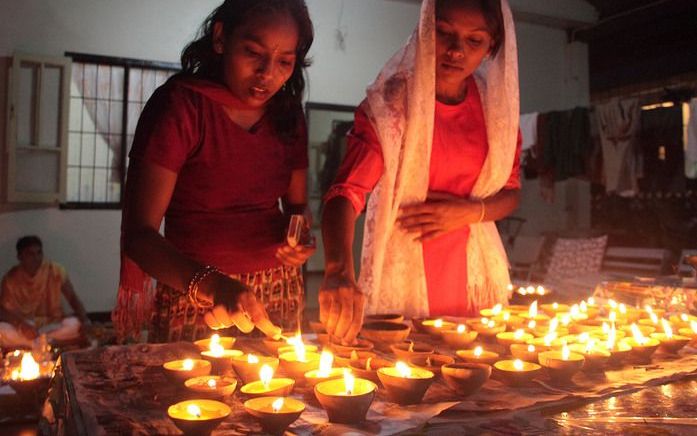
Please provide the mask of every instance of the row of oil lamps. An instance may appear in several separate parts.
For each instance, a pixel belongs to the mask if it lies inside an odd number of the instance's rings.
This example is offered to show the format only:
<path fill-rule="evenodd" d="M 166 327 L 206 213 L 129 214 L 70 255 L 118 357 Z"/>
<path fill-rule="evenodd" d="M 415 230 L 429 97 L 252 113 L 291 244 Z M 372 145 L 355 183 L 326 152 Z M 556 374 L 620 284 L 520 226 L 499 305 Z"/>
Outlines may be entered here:
<path fill-rule="evenodd" d="M 244 384 L 239 391 L 249 399 L 243 404 L 247 413 L 256 418 L 267 432 L 279 432 L 296 420 L 306 407 L 301 401 L 289 397 L 296 383 L 304 383 L 313 387 L 316 398 L 327 413 L 330 422 L 355 423 L 364 419 L 376 393 L 378 383 L 383 385 L 389 400 L 402 404 L 419 403 L 436 376 L 441 376 L 447 385 L 463 397 L 477 391 L 491 376 L 510 386 L 524 386 L 545 373 L 553 382 L 566 383 L 580 370 L 598 370 L 627 361 L 647 363 L 658 348 L 673 354 L 697 337 L 697 317 L 685 314 L 671 316 L 666 320 L 664 310 L 647 307 L 641 310 L 611 301 L 600 307 L 591 298 L 576 305 L 555 303 L 538 305 L 536 301 L 529 306 L 498 306 L 480 311 L 481 318 L 466 320 L 463 324 L 441 319 L 413 319 L 413 328 L 429 335 L 430 341 L 441 340 L 463 361 L 456 363 L 452 357 L 435 353 L 434 347 L 427 343 L 404 341 L 410 329 L 399 316 L 392 319 L 387 315 L 371 329 L 364 328 L 362 335 L 377 339 L 376 347 L 391 350 L 401 360 L 395 363 L 380 358 L 373 351 L 373 343 L 363 338 L 351 347 L 332 345 L 335 355 L 326 350 L 320 353 L 317 346 L 303 343 L 299 334 L 284 341 L 264 340 L 269 349 L 278 353 L 278 357 L 249 354 L 233 349 L 235 338 L 216 336 L 196 343 L 202 349 L 200 359 L 188 359 L 166 362 L 163 367 L 171 377 L 181 381 L 198 399 L 173 404 L 167 414 L 184 433 L 210 431 L 232 412 L 221 400 L 231 395 L 237 387 L 237 379 L 224 375 L 233 369 Z M 470 348 L 478 338 L 493 345 Z M 274 378 L 274 373 L 280 367 L 288 378 Z M 347 368 L 332 368 L 333 360 Z"/>

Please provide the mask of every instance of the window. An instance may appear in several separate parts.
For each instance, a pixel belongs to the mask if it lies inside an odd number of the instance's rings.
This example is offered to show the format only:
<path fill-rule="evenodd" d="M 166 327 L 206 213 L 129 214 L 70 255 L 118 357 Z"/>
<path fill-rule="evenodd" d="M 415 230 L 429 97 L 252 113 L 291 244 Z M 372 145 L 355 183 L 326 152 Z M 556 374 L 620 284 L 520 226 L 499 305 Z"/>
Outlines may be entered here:
<path fill-rule="evenodd" d="M 138 119 L 145 104 L 154 91 L 180 69 L 178 64 L 71 53 L 66 53 L 72 60 L 72 77 L 70 87 L 70 111 L 68 133 L 66 207 L 79 208 L 120 208 L 128 160 L 127 155 L 130 148 Z"/>

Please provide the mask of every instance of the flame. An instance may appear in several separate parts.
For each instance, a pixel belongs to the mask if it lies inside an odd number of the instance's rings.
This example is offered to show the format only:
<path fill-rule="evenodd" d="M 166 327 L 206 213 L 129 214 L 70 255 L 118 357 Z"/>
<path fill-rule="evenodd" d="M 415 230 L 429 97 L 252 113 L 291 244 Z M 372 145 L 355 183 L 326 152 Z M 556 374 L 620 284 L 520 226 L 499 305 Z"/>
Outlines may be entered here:
<path fill-rule="evenodd" d="M 273 377 L 274 371 L 272 367 L 266 364 L 265 364 L 261 367 L 260 372 L 260 380 L 265 388 L 268 389 L 270 383 Z"/>
<path fill-rule="evenodd" d="M 212 389 L 215 389 L 217 385 L 216 380 L 211 378 L 207 382 L 208 387 Z"/>
<path fill-rule="evenodd" d="M 570 351 L 568 346 L 566 345 L 564 345 L 562 349 L 562 360 L 567 361 L 569 360 L 570 355 Z"/>
<path fill-rule="evenodd" d="M 543 286 L 539 285 L 538 285 L 536 289 L 536 293 L 541 296 L 544 295 L 545 295 L 545 290 Z"/>
<path fill-rule="evenodd" d="M 527 293 L 526 289 L 523 287 L 519 287 L 517 292 L 521 295 L 525 296 Z"/>
<path fill-rule="evenodd" d="M 529 312 L 529 317 L 535 319 L 538 313 L 538 309 L 537 307 L 538 305 L 537 300 L 536 300 L 530 305 Z"/>
<path fill-rule="evenodd" d="M 556 302 L 555 301 L 552 305 L 552 309 L 556 311 L 557 309 L 558 311 L 559 304 Z"/>
<path fill-rule="evenodd" d="M 480 323 L 484 325 L 486 325 L 489 321 L 490 320 L 486 317 L 482 317 L 480 320 Z"/>
<path fill-rule="evenodd" d="M 30 380 L 37 379 L 40 375 L 40 368 L 34 359 L 30 352 L 24 352 L 21 361 L 19 369 L 16 369 L 12 372 L 11 377 L 14 380 Z"/>
<path fill-rule="evenodd" d="M 518 371 L 522 371 L 523 369 L 523 362 L 519 359 L 515 359 L 513 365 L 515 370 Z"/>
<path fill-rule="evenodd" d="M 690 323 L 692 331 L 696 333 L 697 333 L 697 321 L 691 321 Z"/>
<path fill-rule="evenodd" d="M 220 338 L 219 334 L 216 333 L 212 335 L 210 339 L 209 344 L 220 344 Z"/>
<path fill-rule="evenodd" d="M 588 342 L 590 338 L 590 334 L 587 332 L 582 332 L 577 338 L 578 342 L 582 343 L 586 343 Z"/>
<path fill-rule="evenodd" d="M 602 332 L 607 335 L 610 329 L 609 325 L 605 322 L 603 322 L 602 325 Z"/>
<path fill-rule="evenodd" d="M 586 311 L 587 313 L 587 305 L 585 301 L 582 301 L 580 304 L 580 311 L 585 313 Z"/>
<path fill-rule="evenodd" d="M 521 340 L 524 334 L 525 333 L 523 329 L 517 329 L 514 333 L 514 339 L 517 340 Z"/>
<path fill-rule="evenodd" d="M 588 305 L 592 305 L 591 306 L 595 305 L 595 301 L 594 297 L 589 297 L 587 301 L 588 301 Z"/>
<path fill-rule="evenodd" d="M 292 340 L 297 361 L 303 362 L 307 362 L 306 353 L 306 349 L 301 337 L 300 333 L 296 333 L 298 334 L 294 337 L 289 340 Z"/>
<path fill-rule="evenodd" d="M 556 318 L 553 318 L 550 322 L 548 332 L 551 333 L 555 332 L 557 329 L 559 322 L 560 321 Z"/>
<path fill-rule="evenodd" d="M 532 330 L 536 327 L 536 321 L 533 319 L 528 322 L 528 327 L 531 331 Z"/>
<path fill-rule="evenodd" d="M 683 322 L 687 322 L 689 319 L 688 315 L 684 313 L 683 312 L 680 316 L 680 317 Z"/>
<path fill-rule="evenodd" d="M 492 309 L 492 314 L 497 315 L 502 311 L 502 304 L 498 303 L 500 304 L 496 304 Z"/>
<path fill-rule="evenodd" d="M 197 405 L 193 404 L 189 404 L 186 409 L 187 413 L 196 417 L 199 418 L 201 417 L 201 410 Z"/>
<path fill-rule="evenodd" d="M 247 357 L 247 362 L 250 364 L 255 364 L 259 363 L 259 358 L 253 354 L 251 352 Z"/>
<path fill-rule="evenodd" d="M 438 319 L 434 321 L 434 327 L 438 328 L 442 328 L 443 324 L 443 320 L 442 319 Z"/>
<path fill-rule="evenodd" d="M 210 342 L 210 352 L 213 357 L 222 357 L 224 354 L 224 347 L 219 343 Z"/>
<path fill-rule="evenodd" d="M 466 328 L 464 324 L 459 324 L 457 327 L 457 333 L 460 334 L 464 333 L 466 330 Z"/>
<path fill-rule="evenodd" d="M 580 315 L 580 309 L 578 304 L 574 304 L 570 309 L 570 315 L 574 318 L 578 318 Z"/>
<path fill-rule="evenodd" d="M 644 345 L 648 340 L 644 337 L 637 325 L 634 322 L 631 326 L 631 330 L 634 338 L 638 345 Z"/>
<path fill-rule="evenodd" d="M 621 303 L 619 305 L 619 312 L 624 315 L 625 313 L 626 315 L 627 311 L 625 304 Z"/>
<path fill-rule="evenodd" d="M 479 358 L 482 355 L 483 349 L 481 346 L 477 346 L 476 348 L 475 346 L 474 353 L 475 357 Z"/>
<path fill-rule="evenodd" d="M 612 299 L 611 298 L 608 302 L 609 306 L 614 309 L 617 308 L 617 303 Z"/>
<path fill-rule="evenodd" d="M 491 320 L 487 323 L 487 327 L 489 328 L 493 328 L 497 325 L 496 324 L 494 320 Z"/>
<path fill-rule="evenodd" d="M 370 357 L 366 360 L 366 364 L 365 369 L 368 371 L 372 370 L 371 363 L 372 361 L 372 357 Z"/>
<path fill-rule="evenodd" d="M 533 286 L 530 286 L 526 287 L 526 292 L 529 294 L 534 294 L 535 292 L 535 288 Z"/>
<path fill-rule="evenodd" d="M 557 333 L 555 332 L 551 332 L 544 336 L 543 341 L 545 346 L 550 347 L 554 339 L 556 339 L 557 335 Z"/>
<path fill-rule="evenodd" d="M 327 350 L 323 350 L 321 354 L 319 368 L 317 376 L 322 377 L 328 377 L 332 368 L 333 358 L 333 354 Z"/>
<path fill-rule="evenodd" d="M 616 312 L 612 311 L 609 315 L 609 320 L 614 324 L 616 322 L 616 318 L 617 318 Z"/>
<path fill-rule="evenodd" d="M 513 289 L 513 284 L 508 284 L 507 286 L 507 290 L 510 291 L 514 290 Z"/>
<path fill-rule="evenodd" d="M 535 346 L 531 344 L 529 345 L 528 346 L 527 351 L 531 353 L 535 352 Z"/>
<path fill-rule="evenodd" d="M 567 326 L 571 321 L 571 316 L 567 314 L 566 314 L 562 316 L 561 321 L 562 325 Z"/>
<path fill-rule="evenodd" d="M 654 313 L 652 308 L 651 306 L 647 304 L 644 308 L 645 310 L 649 315 Z"/>
<path fill-rule="evenodd" d="M 355 382 L 355 378 L 351 372 L 347 369 L 344 369 L 344 374 L 345 394 L 348 395 L 352 395 L 354 390 Z"/>
<path fill-rule="evenodd" d="M 586 353 L 591 353 L 593 349 L 595 344 L 595 340 L 592 339 L 588 341 L 585 349 Z"/>
<path fill-rule="evenodd" d="M 281 397 L 280 397 L 273 401 L 272 406 L 272 410 L 274 413 L 278 413 L 282 408 L 284 404 L 284 399 Z"/>
<path fill-rule="evenodd" d="M 655 313 L 651 312 L 650 314 L 650 318 L 653 324 L 658 324 L 658 320 L 659 322 L 657 315 Z"/>
<path fill-rule="evenodd" d="M 671 338 L 673 336 L 673 332 L 669 322 L 666 320 L 662 318 L 661 321 L 663 328 L 665 334 L 667 338 Z"/>
<path fill-rule="evenodd" d="M 184 360 L 182 364 L 182 368 L 187 371 L 189 371 L 193 369 L 194 367 L 194 363 L 192 359 L 188 359 L 188 358 Z"/>
<path fill-rule="evenodd" d="M 412 377 L 411 376 L 411 368 L 405 363 L 401 361 L 397 361 L 399 362 L 396 362 L 395 367 L 401 377 L 406 378 Z"/>
<path fill-rule="evenodd" d="M 503 320 L 507 322 L 508 321 L 509 321 L 511 314 L 510 316 L 510 312 L 507 311 L 503 313 Z"/>

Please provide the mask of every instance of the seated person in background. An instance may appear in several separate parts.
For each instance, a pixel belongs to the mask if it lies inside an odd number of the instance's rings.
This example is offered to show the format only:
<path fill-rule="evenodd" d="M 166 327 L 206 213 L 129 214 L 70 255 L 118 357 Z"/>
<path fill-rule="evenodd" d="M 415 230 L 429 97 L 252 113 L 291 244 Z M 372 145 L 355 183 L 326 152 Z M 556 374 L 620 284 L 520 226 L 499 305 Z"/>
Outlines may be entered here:
<path fill-rule="evenodd" d="M 80 327 L 90 325 L 84 307 L 77 296 L 64 268 L 55 262 L 44 260 L 41 240 L 35 236 L 24 236 L 18 240 L 16 247 L 19 264 L 10 269 L 2 279 L 0 291 L 0 345 L 7 347 L 12 346 L 31 346 L 33 339 L 44 332 L 49 340 L 68 341 L 80 337 Z M 75 316 L 65 318 L 61 305 L 61 294 L 66 298 L 74 312 Z"/>

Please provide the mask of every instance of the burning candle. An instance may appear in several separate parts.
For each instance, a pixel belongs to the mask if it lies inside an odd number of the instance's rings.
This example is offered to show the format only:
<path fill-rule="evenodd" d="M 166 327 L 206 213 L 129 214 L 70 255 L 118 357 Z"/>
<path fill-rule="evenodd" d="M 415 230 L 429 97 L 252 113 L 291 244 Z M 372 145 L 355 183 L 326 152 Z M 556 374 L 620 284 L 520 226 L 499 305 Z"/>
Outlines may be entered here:
<path fill-rule="evenodd" d="M 319 369 L 309 371 L 304 374 L 305 380 L 313 387 L 318 383 L 330 379 L 341 378 L 344 374 L 341 368 L 332 368 L 332 365 L 334 357 L 332 353 L 327 350 L 323 350 L 320 357 Z"/>
<path fill-rule="evenodd" d="M 567 304 L 562 304 L 555 302 L 551 304 L 544 304 L 540 305 L 540 307 L 544 313 L 551 317 L 557 316 L 555 314 L 569 312 L 570 308 Z"/>
<path fill-rule="evenodd" d="M 406 363 L 399 361 L 392 367 L 386 367 L 378 369 L 378 377 L 387 391 L 387 395 L 390 400 L 399 404 L 414 404 L 420 402 L 428 388 L 434 380 L 434 373 L 425 369 L 409 367 Z"/>
<path fill-rule="evenodd" d="M 201 351 L 201 356 L 206 360 L 210 361 L 212 365 L 212 371 L 218 374 L 225 374 L 232 369 L 231 358 L 241 356 L 245 353 L 239 350 L 224 349 L 220 342 L 211 341 L 209 345 L 209 350 Z"/>
<path fill-rule="evenodd" d="M 260 370 L 263 365 L 267 365 L 271 367 L 274 372 L 278 369 L 279 363 L 279 359 L 275 357 L 257 355 L 252 353 L 235 356 L 231 360 L 231 364 L 237 375 L 239 376 L 243 383 L 249 383 L 258 380 Z"/>
<path fill-rule="evenodd" d="M 671 315 L 669 319 L 670 323 L 675 326 L 679 328 L 689 328 L 692 321 L 697 322 L 697 317 L 695 316 L 684 313 L 677 315 Z"/>
<path fill-rule="evenodd" d="M 320 354 L 313 352 L 307 352 L 304 344 L 299 334 L 293 342 L 294 347 L 294 351 L 288 351 L 279 355 L 280 365 L 281 369 L 288 375 L 296 379 L 303 379 L 305 373 L 319 368 Z"/>
<path fill-rule="evenodd" d="M 589 339 L 585 344 L 581 343 L 569 345 L 570 350 L 584 356 L 585 360 L 583 370 L 594 371 L 603 369 L 611 357 L 611 353 L 603 348 L 597 345 L 595 339 Z"/>
<path fill-rule="evenodd" d="M 267 396 L 288 396 L 292 392 L 295 382 L 293 379 L 287 378 L 273 378 L 274 372 L 272 368 L 268 365 L 263 365 L 260 370 L 258 381 L 248 383 L 241 387 L 241 392 L 252 397 Z"/>
<path fill-rule="evenodd" d="M 343 378 L 323 381 L 315 385 L 314 389 L 315 395 L 320 404 L 326 411 L 330 422 L 338 423 L 353 424 L 363 421 L 372 402 L 375 396 L 377 386 L 371 381 L 359 378 L 355 378 L 349 370 L 345 369 Z"/>
<path fill-rule="evenodd" d="M 245 401 L 244 406 L 246 412 L 258 420 L 265 432 L 272 434 L 283 434 L 286 428 L 291 424 L 298 419 L 305 409 L 305 404 L 300 401 L 290 397 L 260 397 Z"/>
<path fill-rule="evenodd" d="M 521 313 L 520 316 L 521 317 L 528 320 L 534 320 L 538 322 L 543 321 L 547 321 L 550 317 L 546 315 L 542 314 L 538 312 L 538 303 L 536 299 L 530 306 L 527 313 Z"/>
<path fill-rule="evenodd" d="M 237 384 L 237 380 L 231 377 L 211 376 L 201 376 L 185 380 L 185 385 L 187 389 L 198 397 L 213 399 L 221 399 L 230 396 L 234 391 Z"/>
<path fill-rule="evenodd" d="M 484 350 L 481 346 L 478 346 L 473 349 L 469 350 L 457 350 L 456 355 L 466 362 L 473 363 L 484 363 L 492 365 L 499 360 L 499 354 L 491 351 Z"/>
<path fill-rule="evenodd" d="M 430 319 L 427 319 L 422 322 L 422 326 L 426 332 L 432 335 L 439 336 L 444 329 L 449 329 L 454 328 L 456 324 L 452 322 L 443 320 L 439 318 L 434 320 Z"/>
<path fill-rule="evenodd" d="M 224 403 L 215 400 L 199 399 L 194 399 L 177 403 L 170 406 L 167 412 L 169 417 L 175 424 L 178 428 L 186 434 L 208 434 L 214 430 L 231 412 L 230 407 Z"/>
<path fill-rule="evenodd" d="M 635 323 L 630 326 L 633 337 L 628 337 L 623 339 L 623 341 L 633 348 L 630 356 L 632 358 L 640 363 L 645 363 L 650 361 L 651 357 L 660 345 L 659 339 L 651 338 L 646 338 L 640 329 Z"/>
<path fill-rule="evenodd" d="M 216 344 L 221 346 L 225 349 L 232 349 L 236 341 L 236 337 L 230 337 L 224 336 L 222 337 L 216 333 L 207 339 L 203 339 L 195 341 L 194 344 L 198 347 L 200 351 L 210 350 L 211 344 Z"/>
<path fill-rule="evenodd" d="M 538 357 L 539 351 L 535 345 L 531 344 L 512 344 L 510 347 L 511 354 L 514 358 L 534 363 L 538 363 Z"/>
<path fill-rule="evenodd" d="M 660 349 L 669 353 L 676 353 L 691 341 L 689 337 L 678 335 L 674 335 L 670 324 L 666 319 L 661 319 L 663 333 L 652 333 L 650 336 L 660 341 Z"/>
<path fill-rule="evenodd" d="M 489 318 L 494 317 L 502 313 L 503 309 L 503 305 L 499 303 L 494 306 L 495 307 L 489 308 L 485 308 L 480 310 L 480 315 L 483 317 Z"/>
<path fill-rule="evenodd" d="M 585 360 L 584 356 L 580 354 L 571 352 L 568 346 L 564 345 L 561 351 L 547 351 L 539 353 L 538 358 L 541 366 L 545 368 L 550 378 L 557 382 L 568 382 L 572 379 L 573 375 L 580 371 L 584 364 Z"/>
<path fill-rule="evenodd" d="M 535 377 L 541 373 L 542 369 L 540 365 L 531 362 L 527 362 L 520 359 L 516 359 L 514 360 L 505 360 L 499 361 L 494 364 L 494 375 L 497 379 L 510 386 L 516 386 L 516 387 L 529 385 Z"/>
<path fill-rule="evenodd" d="M 194 359 L 186 358 L 188 359 L 170 361 L 163 364 L 163 367 L 167 375 L 176 380 L 183 381 L 190 378 L 207 375 L 211 373 L 212 366 L 210 362 L 202 359 Z"/>
<path fill-rule="evenodd" d="M 693 341 L 697 339 L 697 321 L 691 321 L 690 326 L 690 328 L 680 328 L 679 330 L 679 334 L 683 336 L 689 337 Z"/>
<path fill-rule="evenodd" d="M 507 349 L 513 344 L 525 344 L 529 340 L 533 339 L 533 335 L 529 333 L 526 333 L 523 329 L 519 329 L 513 332 L 501 332 L 496 335 L 497 342 L 503 346 Z"/>
<path fill-rule="evenodd" d="M 477 338 L 478 334 L 476 331 L 468 330 L 465 324 L 459 324 L 456 329 L 444 330 L 442 333 L 442 338 L 446 344 L 455 349 L 467 347 Z"/>

